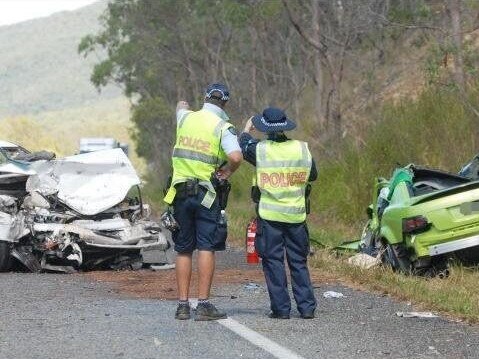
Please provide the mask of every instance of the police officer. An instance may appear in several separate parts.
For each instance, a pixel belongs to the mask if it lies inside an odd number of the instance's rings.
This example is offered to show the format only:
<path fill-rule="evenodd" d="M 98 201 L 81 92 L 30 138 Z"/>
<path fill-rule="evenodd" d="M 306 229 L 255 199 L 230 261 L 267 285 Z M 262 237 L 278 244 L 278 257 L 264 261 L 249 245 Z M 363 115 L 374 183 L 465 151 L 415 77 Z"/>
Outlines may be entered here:
<path fill-rule="evenodd" d="M 316 303 L 307 265 L 307 258 L 309 251 L 309 236 L 305 221 L 307 212 L 307 193 L 310 188 L 309 182 L 317 179 L 317 170 L 306 142 L 288 139 L 284 132 L 295 128 L 296 124 L 279 109 L 270 107 L 248 120 L 240 137 L 240 144 L 245 160 L 257 167 L 254 178 L 253 199 L 257 204 L 258 220 L 258 230 L 256 240 L 257 251 L 261 257 L 271 304 L 270 318 L 289 319 L 291 307 L 284 261 L 285 252 L 291 276 L 292 290 L 300 316 L 305 319 L 313 319 Z M 254 129 L 267 134 L 267 139 L 263 140 L 254 139 L 250 133 Z"/>
<path fill-rule="evenodd" d="M 223 217 L 225 204 L 220 203 L 223 193 L 219 193 L 219 184 L 224 183 L 239 166 L 242 160 L 242 156 L 234 127 L 228 121 L 224 108 L 229 98 L 229 91 L 225 85 L 216 83 L 207 86 L 203 108 L 194 112 L 189 110 L 187 102 L 181 100 L 177 106 L 177 135 L 172 157 L 173 171 L 171 185 L 165 197 L 165 202 L 172 205 L 174 216 L 180 228 L 172 234 L 177 254 L 176 265 L 176 273 L 179 301 L 175 316 L 176 320 L 190 319 L 189 291 L 192 269 L 192 252 L 198 249 L 198 302 L 195 320 L 212 320 L 226 318 L 226 314 L 209 302 L 210 291 L 215 265 L 215 251 L 225 250 L 226 224 Z"/>

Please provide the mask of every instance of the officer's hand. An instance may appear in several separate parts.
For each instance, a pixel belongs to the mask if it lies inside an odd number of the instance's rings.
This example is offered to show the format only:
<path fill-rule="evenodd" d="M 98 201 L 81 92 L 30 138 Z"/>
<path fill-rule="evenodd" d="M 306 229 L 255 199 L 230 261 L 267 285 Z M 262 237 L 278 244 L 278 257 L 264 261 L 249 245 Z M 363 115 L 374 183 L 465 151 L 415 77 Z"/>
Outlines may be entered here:
<path fill-rule="evenodd" d="M 232 172 L 229 166 L 225 166 L 217 170 L 216 175 L 218 179 L 223 180 L 227 180 L 232 175 L 233 171 Z"/>
<path fill-rule="evenodd" d="M 177 113 L 179 110 L 189 110 L 190 107 L 189 106 L 188 102 L 187 102 L 183 100 L 177 103 L 176 109 Z"/>
<path fill-rule="evenodd" d="M 248 133 L 254 130 L 254 126 L 252 122 L 253 117 L 254 116 L 250 117 L 247 121 L 245 125 L 244 132 L 247 133 Z"/>

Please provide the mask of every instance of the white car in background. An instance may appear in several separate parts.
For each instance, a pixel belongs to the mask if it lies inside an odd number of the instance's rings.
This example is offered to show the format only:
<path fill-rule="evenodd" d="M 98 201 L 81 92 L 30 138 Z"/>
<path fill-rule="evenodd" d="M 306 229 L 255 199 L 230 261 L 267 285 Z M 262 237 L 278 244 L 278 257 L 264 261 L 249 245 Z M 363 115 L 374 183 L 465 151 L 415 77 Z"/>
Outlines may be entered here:
<path fill-rule="evenodd" d="M 129 152 L 129 148 L 128 144 L 122 143 L 113 138 L 101 137 L 97 137 L 93 138 L 80 138 L 79 153 L 87 153 L 104 150 L 108 150 L 117 148 L 121 148 L 128 157 Z"/>

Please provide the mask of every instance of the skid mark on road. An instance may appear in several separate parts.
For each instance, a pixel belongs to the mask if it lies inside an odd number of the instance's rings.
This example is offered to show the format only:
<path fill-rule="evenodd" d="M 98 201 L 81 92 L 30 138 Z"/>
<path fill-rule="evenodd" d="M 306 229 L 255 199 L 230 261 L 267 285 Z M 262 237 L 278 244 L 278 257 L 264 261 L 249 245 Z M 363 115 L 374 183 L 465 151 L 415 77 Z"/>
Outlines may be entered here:
<path fill-rule="evenodd" d="M 304 359 L 304 358 L 284 347 L 271 340 L 255 331 L 241 324 L 235 320 L 231 318 L 218 320 L 217 322 L 243 338 L 255 345 L 268 352 L 278 359 Z"/>

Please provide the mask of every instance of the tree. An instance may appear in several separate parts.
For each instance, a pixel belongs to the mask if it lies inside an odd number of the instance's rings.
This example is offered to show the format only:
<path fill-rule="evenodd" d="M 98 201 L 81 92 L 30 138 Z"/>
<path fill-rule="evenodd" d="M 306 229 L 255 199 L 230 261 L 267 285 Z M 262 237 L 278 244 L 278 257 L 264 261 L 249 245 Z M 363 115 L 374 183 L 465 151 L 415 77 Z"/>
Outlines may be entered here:
<path fill-rule="evenodd" d="M 348 0 L 331 1 L 327 0 L 292 1 L 282 0 L 283 5 L 287 12 L 289 20 L 303 40 L 308 45 L 316 51 L 315 68 L 315 75 L 317 87 L 317 117 L 320 129 L 325 129 L 337 140 L 342 137 L 341 89 L 344 76 L 345 60 L 361 37 L 377 28 L 381 23 L 380 19 L 375 14 L 386 14 L 388 9 L 383 6 L 384 1 L 374 0 L 366 0 L 362 1 Z M 323 87 L 322 76 L 323 67 L 327 72 L 329 79 L 329 87 L 326 98 L 326 120 L 322 120 L 322 91 Z M 306 24 L 313 24 L 310 28 Z"/>
<path fill-rule="evenodd" d="M 201 103 L 204 89 L 209 82 L 218 81 L 226 83 L 232 89 L 232 99 L 228 105 L 230 116 L 242 119 L 271 104 L 281 107 L 291 106 L 308 82 L 308 65 L 303 62 L 308 58 L 304 47 L 298 40 L 298 35 L 277 18 L 284 18 L 283 9 L 279 1 L 262 1 L 240 2 L 232 0 L 187 0 L 183 1 L 163 0 L 115 0 L 108 4 L 106 12 L 101 18 L 102 30 L 97 34 L 86 36 L 79 45 L 79 52 L 85 56 L 93 52 L 106 53 L 108 57 L 96 65 L 91 77 L 92 82 L 99 88 L 111 82 L 118 84 L 133 103 L 132 119 L 136 125 L 136 136 L 139 154 L 145 156 L 156 171 L 162 171 L 166 168 L 174 139 L 175 120 L 173 110 L 178 99 L 187 99 L 196 109 Z"/>
<path fill-rule="evenodd" d="M 454 75 L 455 81 L 461 93 L 465 93 L 465 79 L 464 70 L 463 47 L 462 19 L 462 0 L 448 0 L 446 4 L 450 16 L 451 24 L 451 35 L 454 46 L 455 54 L 455 62 Z"/>

